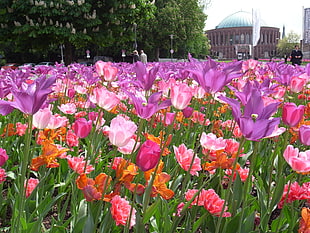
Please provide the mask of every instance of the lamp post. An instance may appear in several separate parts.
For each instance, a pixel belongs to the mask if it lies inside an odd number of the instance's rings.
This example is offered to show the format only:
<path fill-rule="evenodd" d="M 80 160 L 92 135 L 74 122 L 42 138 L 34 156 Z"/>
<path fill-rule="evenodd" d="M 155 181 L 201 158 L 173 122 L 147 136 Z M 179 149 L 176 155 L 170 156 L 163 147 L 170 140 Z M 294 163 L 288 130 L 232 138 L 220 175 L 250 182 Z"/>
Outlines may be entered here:
<path fill-rule="evenodd" d="M 134 30 L 134 50 L 137 50 L 137 24 L 135 23 L 133 24 Z"/>
<path fill-rule="evenodd" d="M 170 41 L 171 39 L 170 43 L 171 41 L 170 47 L 171 61 L 172 63 L 173 59 L 173 52 L 174 54 L 173 45 L 173 36 L 175 35 L 171 34 L 170 35 Z"/>

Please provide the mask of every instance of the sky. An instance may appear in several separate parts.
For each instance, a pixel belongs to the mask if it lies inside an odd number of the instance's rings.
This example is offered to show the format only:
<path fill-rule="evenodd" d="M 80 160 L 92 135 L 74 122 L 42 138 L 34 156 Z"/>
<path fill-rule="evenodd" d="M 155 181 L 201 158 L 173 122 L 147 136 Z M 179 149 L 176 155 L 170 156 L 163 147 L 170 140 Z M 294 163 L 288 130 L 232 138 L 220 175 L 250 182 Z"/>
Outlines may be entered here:
<path fill-rule="evenodd" d="M 252 12 L 252 9 L 256 9 L 259 10 L 261 17 L 268 26 L 280 28 L 281 36 L 282 34 L 283 26 L 285 26 L 285 35 L 292 31 L 297 34 L 301 36 L 302 34 L 302 24 L 303 8 L 310 8 L 310 0 L 211 0 L 211 3 L 205 11 L 208 16 L 206 23 L 206 30 L 213 29 L 226 17 L 241 10 L 243 11 Z"/>

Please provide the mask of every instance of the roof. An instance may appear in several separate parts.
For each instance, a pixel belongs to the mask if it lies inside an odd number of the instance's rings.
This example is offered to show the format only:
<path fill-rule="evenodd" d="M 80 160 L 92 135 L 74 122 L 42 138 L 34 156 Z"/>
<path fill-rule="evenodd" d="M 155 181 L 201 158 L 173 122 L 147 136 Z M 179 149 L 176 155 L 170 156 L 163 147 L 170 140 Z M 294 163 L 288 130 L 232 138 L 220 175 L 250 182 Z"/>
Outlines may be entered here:
<path fill-rule="evenodd" d="M 216 29 L 222 28 L 241 27 L 252 27 L 252 14 L 248 12 L 243 11 L 239 11 L 237 12 L 232 14 L 228 16 L 219 23 L 217 27 L 216 25 Z M 266 25 L 264 21 L 261 21 L 261 26 L 265 26 Z"/>

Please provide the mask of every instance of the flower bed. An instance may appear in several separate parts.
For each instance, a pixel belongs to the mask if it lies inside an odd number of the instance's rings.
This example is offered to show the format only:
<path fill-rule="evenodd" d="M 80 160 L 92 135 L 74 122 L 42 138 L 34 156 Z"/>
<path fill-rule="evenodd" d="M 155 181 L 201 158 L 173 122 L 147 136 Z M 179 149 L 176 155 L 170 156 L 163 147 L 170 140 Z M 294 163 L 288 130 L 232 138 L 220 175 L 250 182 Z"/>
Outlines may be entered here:
<path fill-rule="evenodd" d="M 310 91 L 309 87 L 310 67 L 294 67 L 288 64 L 271 62 L 264 63 L 253 60 L 222 63 L 209 60 L 201 62 L 189 57 L 189 62 L 170 62 L 141 64 L 115 63 L 98 61 L 94 66 L 88 67 L 78 64 L 73 64 L 67 67 L 58 64 L 54 67 L 26 67 L 16 70 L 0 70 L 0 117 L 0 188 L 2 195 L 0 202 L 0 231 L 6 232 L 222 232 L 310 232 L 310 148 Z"/>

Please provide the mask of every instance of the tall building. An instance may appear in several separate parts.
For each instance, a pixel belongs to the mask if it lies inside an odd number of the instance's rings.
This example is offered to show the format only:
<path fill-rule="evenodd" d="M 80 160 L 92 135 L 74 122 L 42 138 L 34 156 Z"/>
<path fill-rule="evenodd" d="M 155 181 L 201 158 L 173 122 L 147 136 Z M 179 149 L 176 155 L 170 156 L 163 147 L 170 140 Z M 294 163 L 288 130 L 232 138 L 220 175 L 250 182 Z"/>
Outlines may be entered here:
<path fill-rule="evenodd" d="M 258 58 L 263 58 L 270 59 L 277 55 L 276 48 L 277 43 L 280 38 L 280 28 L 271 27 L 267 26 L 261 19 L 260 24 L 260 38 L 256 46 L 252 47 L 253 26 L 252 13 L 247 12 L 243 11 L 239 11 L 235 13 L 228 16 L 221 21 L 215 29 L 209 30 L 206 33 L 210 41 L 211 47 L 211 57 L 216 57 L 220 59 L 247 59 L 251 57 Z"/>
<path fill-rule="evenodd" d="M 310 59 L 310 8 L 306 8 L 304 9 L 303 26 L 303 32 L 302 45 L 302 49 L 304 57 L 304 58 L 309 59 Z"/>

